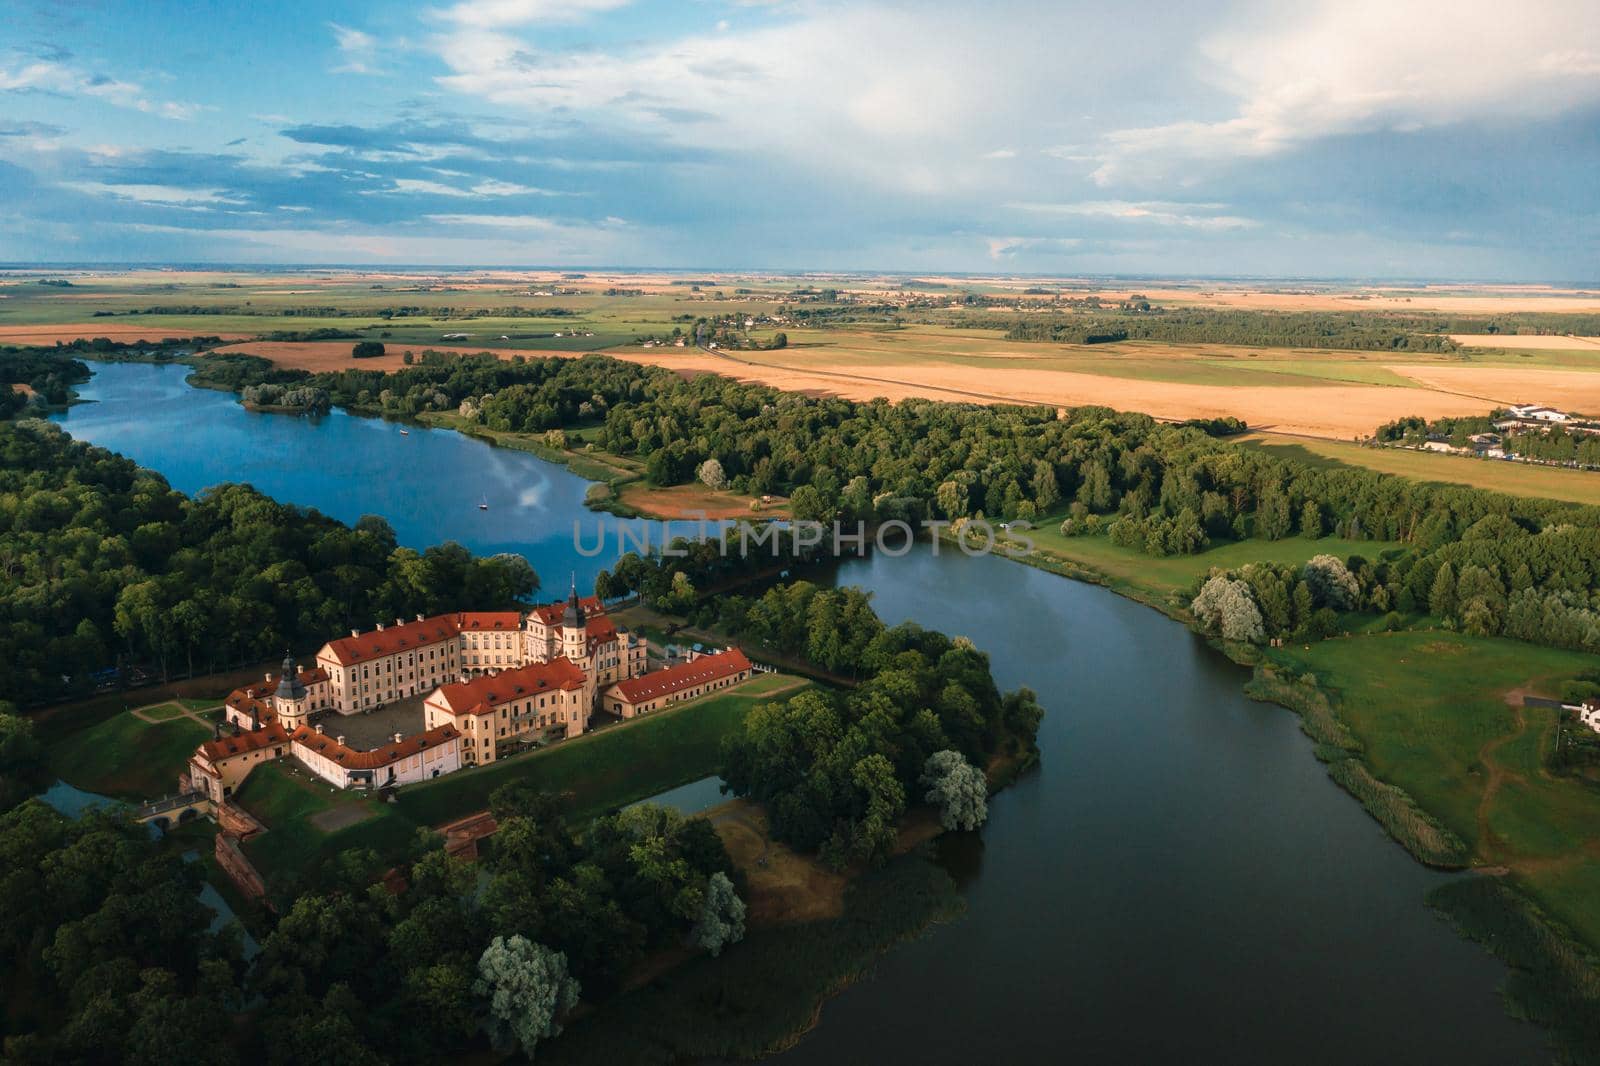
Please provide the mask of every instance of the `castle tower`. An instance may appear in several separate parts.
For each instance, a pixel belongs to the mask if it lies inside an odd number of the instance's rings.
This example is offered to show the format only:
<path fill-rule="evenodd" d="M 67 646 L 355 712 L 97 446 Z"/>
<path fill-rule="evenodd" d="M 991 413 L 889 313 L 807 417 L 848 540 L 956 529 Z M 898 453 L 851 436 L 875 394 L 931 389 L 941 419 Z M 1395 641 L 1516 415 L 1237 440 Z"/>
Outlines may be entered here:
<path fill-rule="evenodd" d="M 562 655 L 575 664 L 581 666 L 586 653 L 587 639 L 586 615 L 577 595 L 574 573 L 570 594 L 562 618 Z"/>
<path fill-rule="evenodd" d="M 283 728 L 290 733 L 306 722 L 309 714 L 309 696 L 306 688 L 299 679 L 297 666 L 292 656 L 286 653 L 278 685 L 272 697 L 273 707 Z"/>

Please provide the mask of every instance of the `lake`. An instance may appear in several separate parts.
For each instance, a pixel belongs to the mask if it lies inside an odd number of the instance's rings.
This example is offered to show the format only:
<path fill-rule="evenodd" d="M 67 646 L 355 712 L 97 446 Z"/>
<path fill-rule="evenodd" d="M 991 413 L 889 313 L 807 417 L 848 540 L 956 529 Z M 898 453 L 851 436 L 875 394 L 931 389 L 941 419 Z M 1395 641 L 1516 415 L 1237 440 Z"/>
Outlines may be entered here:
<path fill-rule="evenodd" d="M 1421 897 L 1446 876 L 1421 868 L 1327 777 L 1290 712 L 1242 696 L 1246 673 L 1173 621 L 1110 592 L 1007 561 L 921 547 L 908 555 L 841 562 L 836 580 L 870 589 L 880 615 L 968 636 L 990 655 L 1001 687 L 1033 687 L 1045 706 L 1041 768 L 995 798 L 983 832 L 945 837 L 939 854 L 969 900 L 964 916 L 885 956 L 875 975 L 826 1004 L 817 1029 L 783 1058 L 794 1063 L 1032 1061 L 1280 1063 L 1411 1062 L 1497 1063 L 1547 1060 L 1542 1031 L 1507 1018 L 1495 990 L 1505 968 L 1431 914 Z M 183 385 L 184 367 L 101 365 L 83 395 L 102 402 L 76 407 L 59 419 L 71 433 L 125 453 L 189 492 L 226 480 L 244 480 L 284 501 L 310 505 L 343 519 L 382 513 L 413 548 L 452 538 L 478 551 L 521 551 L 553 587 L 575 569 L 582 583 L 604 564 L 572 549 L 571 520 L 594 521 L 582 507 L 585 482 L 539 458 L 458 436 L 338 414 L 315 419 L 246 413 L 230 396 Z"/>

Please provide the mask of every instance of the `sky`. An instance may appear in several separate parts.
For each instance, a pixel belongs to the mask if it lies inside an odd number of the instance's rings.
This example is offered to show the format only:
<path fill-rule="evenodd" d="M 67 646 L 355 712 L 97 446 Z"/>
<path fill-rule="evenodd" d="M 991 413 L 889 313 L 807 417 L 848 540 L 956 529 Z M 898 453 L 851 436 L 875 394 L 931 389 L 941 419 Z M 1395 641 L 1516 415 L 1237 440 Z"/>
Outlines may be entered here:
<path fill-rule="evenodd" d="M 0 30 L 0 262 L 451 265 L 1466 279 L 1589 282 L 1600 280 L 1600 4 L 1592 0 L 1192 0 L 1186 3 L 915 0 L 513 0 L 56 3 L 10 0 Z"/>

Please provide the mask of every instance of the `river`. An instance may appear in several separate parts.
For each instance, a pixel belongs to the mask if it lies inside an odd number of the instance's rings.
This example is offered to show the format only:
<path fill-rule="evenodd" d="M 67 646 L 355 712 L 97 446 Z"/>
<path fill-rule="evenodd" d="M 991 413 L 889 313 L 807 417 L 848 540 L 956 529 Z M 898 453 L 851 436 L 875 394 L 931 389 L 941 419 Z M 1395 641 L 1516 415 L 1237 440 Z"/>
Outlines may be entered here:
<path fill-rule="evenodd" d="M 964 916 L 885 956 L 875 974 L 825 1005 L 818 1028 L 783 1059 L 796 1063 L 1033 1061 L 1278 1063 L 1415 1062 L 1493 1063 L 1547 1061 L 1542 1031 L 1506 1017 L 1495 989 L 1505 969 L 1430 913 L 1421 897 L 1445 876 L 1419 867 L 1326 775 L 1290 712 L 1243 697 L 1244 672 L 1173 621 L 1112 593 L 1008 561 L 922 547 L 905 556 L 844 561 L 837 580 L 871 589 L 879 615 L 965 635 L 990 654 L 1001 687 L 1032 686 L 1045 706 L 1041 767 L 993 800 L 985 829 L 944 839 L 940 854 L 969 901 Z M 583 582 L 607 561 L 583 558 L 572 548 L 571 520 L 594 520 L 581 506 L 586 484 L 561 467 L 447 432 L 411 429 L 337 413 L 316 419 L 246 413 L 228 396 L 183 385 L 184 368 L 98 364 L 82 404 L 58 419 L 73 434 L 125 453 L 189 492 L 232 479 L 347 520 L 382 513 L 413 548 L 452 538 L 478 551 L 521 551 L 549 583 L 575 569 Z"/>

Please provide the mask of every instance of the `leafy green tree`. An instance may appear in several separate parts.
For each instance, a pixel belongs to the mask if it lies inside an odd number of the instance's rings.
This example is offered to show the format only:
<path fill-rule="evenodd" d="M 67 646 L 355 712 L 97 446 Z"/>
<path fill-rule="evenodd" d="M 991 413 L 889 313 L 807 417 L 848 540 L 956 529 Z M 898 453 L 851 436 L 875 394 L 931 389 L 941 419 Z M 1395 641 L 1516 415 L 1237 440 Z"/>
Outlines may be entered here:
<path fill-rule="evenodd" d="M 708 880 L 699 914 L 690 935 L 691 942 L 715 957 L 727 946 L 744 939 L 746 906 L 738 895 L 732 882 L 724 872 L 716 871 Z"/>
<path fill-rule="evenodd" d="M 488 1000 L 489 1031 L 495 1046 L 505 1052 L 517 1048 L 531 1058 L 540 1041 L 560 1034 L 559 1017 L 576 1005 L 579 997 L 579 984 L 567 974 L 566 956 L 520 936 L 504 937 L 496 936 L 480 956 L 474 993 Z"/>
<path fill-rule="evenodd" d="M 923 800 L 939 808 L 942 826 L 948 830 L 974 830 L 983 824 L 987 816 L 988 783 L 983 772 L 969 763 L 958 751 L 944 750 L 935 753 L 927 759 L 920 781 L 926 789 Z"/>

